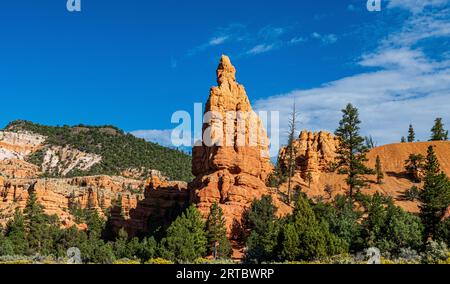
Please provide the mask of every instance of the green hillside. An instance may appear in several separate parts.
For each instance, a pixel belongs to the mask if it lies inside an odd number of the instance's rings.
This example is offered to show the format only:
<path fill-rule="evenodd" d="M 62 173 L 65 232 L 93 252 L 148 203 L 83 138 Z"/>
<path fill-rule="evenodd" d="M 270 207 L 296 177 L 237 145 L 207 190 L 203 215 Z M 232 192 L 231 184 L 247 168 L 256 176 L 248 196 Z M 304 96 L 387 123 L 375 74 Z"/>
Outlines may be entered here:
<path fill-rule="evenodd" d="M 9 131 L 28 131 L 49 137 L 46 142 L 49 146 L 70 146 L 83 152 L 92 153 L 102 156 L 102 162 L 94 166 L 87 172 L 74 171 L 69 174 L 72 176 L 87 175 L 98 175 L 102 174 L 111 175 L 118 175 L 123 170 L 130 168 L 142 168 L 158 170 L 170 178 L 174 180 L 190 181 L 192 179 L 191 168 L 191 157 L 177 150 L 164 147 L 154 143 L 147 142 L 130 134 L 125 133 L 119 128 L 112 126 L 86 126 L 84 125 L 55 127 L 36 124 L 28 121 L 19 120 L 9 123 L 6 128 Z M 37 152 L 30 158 L 30 162 L 40 165 L 42 161 L 43 154 L 42 150 Z"/>

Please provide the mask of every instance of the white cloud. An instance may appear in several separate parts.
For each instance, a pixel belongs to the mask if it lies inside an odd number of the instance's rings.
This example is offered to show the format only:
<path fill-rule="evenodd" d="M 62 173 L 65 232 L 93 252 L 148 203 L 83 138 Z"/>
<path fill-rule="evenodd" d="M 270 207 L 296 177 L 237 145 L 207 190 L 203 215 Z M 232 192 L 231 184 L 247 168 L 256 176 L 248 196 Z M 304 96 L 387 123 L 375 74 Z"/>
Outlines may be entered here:
<path fill-rule="evenodd" d="M 229 38 L 229 36 L 218 36 L 220 37 L 215 37 L 210 40 L 209 43 L 210 46 L 215 46 L 220 45 L 226 42 Z"/>
<path fill-rule="evenodd" d="M 286 29 L 287 28 L 279 27 L 267 26 L 263 28 L 258 32 L 259 37 L 266 39 L 272 39 L 280 37 L 281 35 L 285 33 Z"/>
<path fill-rule="evenodd" d="M 321 40 L 323 44 L 331 44 L 335 43 L 338 39 L 336 35 L 334 34 L 329 34 L 323 35 L 319 33 L 315 32 L 312 35 L 313 38 Z"/>
<path fill-rule="evenodd" d="M 405 9 L 415 14 L 420 13 L 426 8 L 429 7 L 439 7 L 444 6 L 444 5 L 449 3 L 449 0 L 390 0 L 387 7 L 390 8 L 400 8 Z"/>
<path fill-rule="evenodd" d="M 289 39 L 289 44 L 296 44 L 308 41 L 303 37 L 296 37 L 292 38 L 290 41 Z"/>
<path fill-rule="evenodd" d="M 247 54 L 251 55 L 255 55 L 267 52 L 272 50 L 275 48 L 275 44 L 258 44 L 246 52 Z"/>
<path fill-rule="evenodd" d="M 145 139 L 147 141 L 159 144 L 159 145 L 169 147 L 173 147 L 173 145 L 171 140 L 171 136 L 172 130 L 136 130 L 129 133 L 139 138 Z"/>
<path fill-rule="evenodd" d="M 399 141 L 401 136 L 406 136 L 409 123 L 413 124 L 420 140 L 429 140 L 429 133 L 435 117 L 443 117 L 448 129 L 450 125 L 450 59 L 445 57 L 439 60 L 430 58 L 420 47 L 421 40 L 428 39 L 449 38 L 450 34 L 447 30 L 448 20 L 448 8 L 432 14 L 413 15 L 407 20 L 401 30 L 389 35 L 381 41 L 378 49 L 369 53 L 362 55 L 357 62 L 360 66 L 372 68 L 372 70 L 334 81 L 312 89 L 297 90 L 284 94 L 256 101 L 254 105 L 257 111 L 266 110 L 280 110 L 281 125 L 280 134 L 287 134 L 287 117 L 291 110 L 294 99 L 301 114 L 301 123 L 300 127 L 317 131 L 322 130 L 334 131 L 342 115 L 340 111 L 346 104 L 350 102 L 359 108 L 362 122 L 362 134 L 367 135 L 372 135 L 379 144 L 394 143 Z M 311 36 L 317 38 L 323 38 L 320 34 L 316 33 Z M 284 136 L 281 141 L 286 141 Z"/>

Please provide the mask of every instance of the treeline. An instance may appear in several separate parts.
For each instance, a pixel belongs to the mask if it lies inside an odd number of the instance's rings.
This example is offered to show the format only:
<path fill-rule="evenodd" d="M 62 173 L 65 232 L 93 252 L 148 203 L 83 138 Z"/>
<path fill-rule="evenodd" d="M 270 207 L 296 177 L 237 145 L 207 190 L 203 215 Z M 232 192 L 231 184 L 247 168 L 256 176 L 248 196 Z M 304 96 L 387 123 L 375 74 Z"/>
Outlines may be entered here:
<path fill-rule="evenodd" d="M 433 147 L 430 146 L 423 164 L 424 175 L 422 188 L 416 187 L 420 210 L 419 214 L 409 213 L 395 205 L 392 198 L 376 193 L 371 196 L 362 194 L 359 188 L 365 183 L 361 175 L 368 169 L 357 166 L 364 158 L 363 152 L 352 150 L 354 158 L 352 166 L 345 167 L 342 174 L 346 174 L 349 187 L 353 186 L 354 191 L 349 191 L 347 195 L 337 195 L 332 203 L 327 204 L 320 201 L 309 200 L 303 193 L 298 194 L 293 214 L 282 218 L 276 218 L 276 209 L 270 197 L 265 197 L 260 201 L 254 202 L 247 218 L 250 233 L 247 243 L 248 250 L 247 261 L 254 262 L 318 261 L 330 262 L 350 260 L 341 257 L 359 252 L 372 247 L 378 248 L 384 257 L 408 262 L 437 263 L 449 259 L 450 231 L 450 217 L 447 212 L 450 207 L 450 180 L 441 169 Z M 347 111 L 340 129 L 351 129 L 344 126 L 346 120 L 355 121 L 349 113 L 356 113 Z M 345 166 L 346 157 L 344 149 L 340 149 L 340 159 Z M 363 140 L 352 138 L 356 145 Z"/>
<path fill-rule="evenodd" d="M 231 252 L 231 246 L 226 236 L 226 229 L 222 210 L 216 203 L 211 207 L 210 214 L 205 223 L 198 210 L 193 206 L 189 207 L 167 228 L 156 228 L 146 236 L 130 238 L 123 228 L 116 234 L 111 226 L 110 219 L 102 219 L 96 210 L 87 209 L 78 213 L 78 217 L 87 225 L 87 230 L 81 230 L 74 226 L 66 229 L 62 228 L 58 217 L 45 214 L 43 208 L 38 202 L 34 192 L 30 190 L 30 195 L 25 208 L 22 213 L 18 208 L 14 216 L 8 223 L 6 228 L 0 230 L 0 256 L 31 256 L 50 257 L 55 260 L 67 259 L 68 248 L 76 248 L 80 250 L 81 263 L 109 264 L 119 260 L 126 261 L 134 260 L 139 263 L 192 263 L 208 255 L 212 255 L 217 259 L 229 259 Z"/>
<path fill-rule="evenodd" d="M 448 139 L 449 131 L 444 129 L 443 119 L 441 118 L 436 118 L 433 126 L 431 129 L 431 134 L 429 142 L 430 141 L 447 141 Z M 401 142 L 403 143 L 407 143 L 416 142 L 416 136 L 414 128 L 412 124 L 410 124 L 409 127 L 408 131 L 408 135 L 406 138 L 402 135 Z"/>
<path fill-rule="evenodd" d="M 102 161 L 86 172 L 72 170 L 68 176 L 93 175 L 98 175 L 102 174 L 111 175 L 119 175 L 122 171 L 130 168 L 155 170 L 159 170 L 165 175 L 174 180 L 179 180 L 188 182 L 192 180 L 191 167 L 191 157 L 183 152 L 165 147 L 149 142 L 126 133 L 114 126 L 104 126 L 96 127 L 83 125 L 54 127 L 41 125 L 26 121 L 13 121 L 5 128 L 11 131 L 17 131 L 19 130 L 28 131 L 48 137 L 46 143 L 51 146 L 69 146 L 84 152 L 96 154 L 102 156 Z M 43 160 L 44 149 L 35 153 L 30 157 L 29 161 L 40 166 Z"/>

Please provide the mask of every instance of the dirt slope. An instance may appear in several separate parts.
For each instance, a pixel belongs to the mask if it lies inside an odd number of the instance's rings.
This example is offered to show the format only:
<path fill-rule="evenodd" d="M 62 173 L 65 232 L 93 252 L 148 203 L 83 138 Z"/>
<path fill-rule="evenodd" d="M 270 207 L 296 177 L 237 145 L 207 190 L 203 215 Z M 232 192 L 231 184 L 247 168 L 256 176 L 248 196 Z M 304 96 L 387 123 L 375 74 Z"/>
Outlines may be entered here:
<path fill-rule="evenodd" d="M 404 168 L 405 161 L 411 153 L 422 154 L 426 157 L 427 149 L 431 144 L 434 148 L 441 166 L 441 170 L 450 176 L 450 141 L 440 141 L 438 142 L 421 142 L 392 144 L 379 147 L 372 149 L 368 155 L 369 161 L 369 165 L 374 168 L 377 155 L 380 157 L 385 178 L 382 185 L 376 184 L 375 176 L 368 177 L 370 181 L 369 186 L 361 191 L 366 194 L 372 194 L 378 191 L 394 198 L 399 206 L 411 212 L 418 212 L 418 202 L 403 201 L 399 198 L 404 191 L 415 185 L 420 188 L 423 184 L 416 184 L 411 181 L 406 174 Z M 322 198 L 325 200 L 330 200 L 330 195 L 324 191 L 326 185 L 330 185 L 333 189 L 332 196 L 345 193 L 347 188 L 343 176 L 333 173 L 321 173 L 317 181 L 313 182 L 310 187 L 303 179 L 297 176 L 294 179 L 301 187 L 304 192 L 311 198 Z"/>

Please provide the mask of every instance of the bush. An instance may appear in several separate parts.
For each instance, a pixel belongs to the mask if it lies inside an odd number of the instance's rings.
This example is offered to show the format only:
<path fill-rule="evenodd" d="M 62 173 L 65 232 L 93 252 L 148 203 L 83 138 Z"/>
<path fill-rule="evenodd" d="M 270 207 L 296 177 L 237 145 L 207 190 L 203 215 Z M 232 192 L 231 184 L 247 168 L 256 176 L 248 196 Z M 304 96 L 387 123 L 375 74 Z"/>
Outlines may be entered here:
<path fill-rule="evenodd" d="M 420 196 L 420 191 L 418 187 L 417 186 L 413 186 L 409 189 L 405 190 L 402 194 L 400 198 L 403 200 L 408 201 L 415 201 L 419 200 Z"/>
<path fill-rule="evenodd" d="M 447 246 L 450 246 L 450 218 L 448 218 L 443 221 L 440 222 L 437 227 L 434 238 L 438 241 L 443 242 L 447 244 Z"/>
<path fill-rule="evenodd" d="M 427 264 L 437 264 L 440 262 L 445 261 L 447 260 L 449 256 L 449 252 L 448 248 L 446 244 L 442 242 L 429 241 L 426 245 L 425 250 L 422 255 L 422 263 Z"/>
<path fill-rule="evenodd" d="M 175 264 L 171 261 L 166 259 L 160 258 L 153 258 L 155 259 L 151 259 L 145 262 L 145 264 L 153 264 L 160 265 Z"/>
<path fill-rule="evenodd" d="M 394 205 L 392 200 L 377 193 L 371 197 L 367 197 L 366 205 L 368 217 L 363 222 L 363 237 L 364 241 L 368 247 L 376 247 L 380 249 L 384 255 L 388 255 L 398 253 L 401 248 L 419 248 L 422 243 L 422 237 L 424 228 L 419 217 L 413 215 Z"/>

